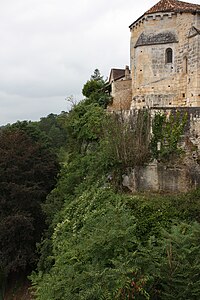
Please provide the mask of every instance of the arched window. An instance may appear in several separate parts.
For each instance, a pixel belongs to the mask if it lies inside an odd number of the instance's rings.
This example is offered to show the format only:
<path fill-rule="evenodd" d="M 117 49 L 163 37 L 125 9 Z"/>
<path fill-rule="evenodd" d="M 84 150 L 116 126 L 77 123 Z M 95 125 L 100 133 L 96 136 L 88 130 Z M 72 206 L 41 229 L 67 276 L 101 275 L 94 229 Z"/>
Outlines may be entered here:
<path fill-rule="evenodd" d="M 172 63 L 173 57 L 173 52 L 171 48 L 167 48 L 166 51 L 166 63 Z"/>

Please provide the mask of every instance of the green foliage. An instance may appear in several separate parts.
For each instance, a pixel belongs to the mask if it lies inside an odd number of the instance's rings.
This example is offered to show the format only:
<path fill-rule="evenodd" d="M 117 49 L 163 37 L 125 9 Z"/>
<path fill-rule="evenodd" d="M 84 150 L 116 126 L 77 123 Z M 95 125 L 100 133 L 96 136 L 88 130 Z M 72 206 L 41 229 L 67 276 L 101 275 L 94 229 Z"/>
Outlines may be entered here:
<path fill-rule="evenodd" d="M 92 94 L 100 91 L 103 87 L 103 81 L 101 80 L 90 79 L 92 80 L 88 81 L 87 82 L 84 86 L 82 92 L 85 97 L 89 98 Z"/>
<path fill-rule="evenodd" d="M 7 216 L 2 219 L 0 223 L 0 246 L 1 244 L 0 258 L 1 266 L 6 274 L 10 272 L 15 272 L 21 270 L 19 269 L 25 270 L 28 264 L 33 264 L 35 257 L 34 252 L 31 251 L 34 249 L 34 222 L 33 218 L 28 213 L 24 213 L 20 212 L 21 213 L 16 213 L 12 215 Z"/>
<path fill-rule="evenodd" d="M 39 122 L 23 121 L 19 121 L 15 123 L 10 125 L 10 124 L 3 128 L 2 130 L 6 129 L 6 130 L 10 129 L 11 130 L 18 129 L 26 133 L 30 138 L 36 142 L 39 142 L 45 147 L 52 150 L 54 153 L 58 154 L 59 151 L 61 147 L 65 147 L 67 142 L 67 134 L 62 121 L 64 117 L 68 114 L 64 112 L 63 111 L 60 115 L 52 114 L 50 114 L 46 117 L 41 118 Z"/>
<path fill-rule="evenodd" d="M 200 295 L 200 263 L 199 254 L 200 248 L 199 244 L 200 234 L 200 223 L 194 223 L 190 224 L 181 223 L 173 226 L 170 232 L 163 231 L 162 238 L 150 245 L 149 249 L 149 271 L 155 279 L 154 289 L 158 292 L 159 288 L 159 299 L 165 300 L 182 299 L 199 299 Z"/>
<path fill-rule="evenodd" d="M 41 204 L 45 199 L 50 190 L 54 187 L 55 181 L 55 177 L 58 171 L 58 167 L 55 156 L 47 148 L 46 144 L 42 144 L 39 136 L 37 141 L 35 132 L 29 127 L 27 123 L 19 124 L 6 128 L 0 133 L 0 188 L 1 192 L 0 197 L 0 264 L 6 275 L 12 272 L 23 270 L 28 266 L 35 262 L 35 243 L 40 240 L 41 234 L 44 227 L 44 215 L 41 209 Z"/>
<path fill-rule="evenodd" d="M 87 98 L 89 98 L 92 94 L 100 91 L 103 87 L 105 83 L 102 76 L 101 75 L 98 69 L 95 69 L 93 76 L 92 74 L 90 80 L 89 79 L 83 87 L 82 92 L 82 94 Z"/>
<path fill-rule="evenodd" d="M 146 196 L 127 196 L 116 193 L 102 181 L 95 185 L 91 185 L 72 199 L 66 201 L 59 214 L 60 219 L 54 226 L 54 230 L 51 238 L 52 246 L 52 252 L 45 262 L 51 261 L 51 267 L 32 276 L 36 298 L 42 300 L 46 297 L 51 300 L 58 299 L 160 299 L 198 299 L 200 292 L 198 288 L 200 277 L 198 270 L 199 266 L 199 243 L 200 225 L 196 223 L 190 225 L 186 223 L 178 223 L 184 210 L 179 210 L 180 199 L 176 196 L 154 196 L 150 199 Z M 183 217 L 187 222 L 191 216 L 192 211 Z M 183 292 L 186 298 L 180 298 Z M 194 298 L 189 298 L 189 292 Z M 175 293 L 180 290 L 180 294 Z M 187 197 L 192 197 L 192 194 Z"/>
<path fill-rule="evenodd" d="M 140 110 L 138 111 L 132 111 L 130 115 L 128 116 L 123 113 L 119 114 L 112 114 L 108 115 L 104 122 L 103 131 L 103 135 L 101 141 L 102 157 L 107 164 L 110 168 L 110 173 L 112 174 L 113 182 L 117 186 L 121 186 L 122 176 L 129 166 L 133 167 L 143 165 L 149 161 L 150 159 L 149 143 L 150 135 L 149 128 L 150 130 L 150 117 L 148 111 L 144 110 Z"/>
<path fill-rule="evenodd" d="M 67 299 L 86 300 L 116 299 L 120 300 L 131 299 L 142 300 L 146 299 L 165 300 L 199 299 L 200 295 L 199 282 L 200 278 L 199 265 L 200 210 L 199 206 L 200 194 L 198 190 L 184 195 L 128 195 L 120 193 L 121 176 L 125 168 L 146 164 L 150 158 L 150 117 L 148 111 L 144 110 L 134 112 L 129 116 L 122 114 L 113 114 L 107 115 L 100 102 L 100 94 L 105 93 L 103 79 L 97 69 L 94 74 L 84 87 L 86 99 L 73 106 L 70 112 L 60 117 L 59 122 L 66 132 L 68 139 L 65 156 L 57 185 L 50 193 L 42 207 L 45 214 L 48 228 L 39 246 L 40 258 L 37 271 L 32 274 L 33 291 L 36 299 L 41 300 L 63 300 Z M 165 159 L 180 153 L 179 143 L 187 121 L 187 116 L 176 113 L 168 117 L 157 113 L 153 122 L 153 137 L 151 143 L 151 150 L 155 158 Z M 161 142 L 161 152 L 157 148 L 157 142 Z M 103 89 L 99 88 L 102 82 Z"/>
<path fill-rule="evenodd" d="M 94 103 L 89 104 L 84 101 L 82 101 L 75 105 L 74 107 L 69 113 L 67 117 L 63 122 L 63 126 L 64 126 L 68 136 L 68 145 L 67 145 L 69 153 L 83 153 L 83 154 L 87 152 L 89 146 L 98 141 L 101 135 L 102 129 L 102 125 L 105 114 L 105 111 L 98 104 Z"/>
<path fill-rule="evenodd" d="M 93 80 L 99 81 L 103 81 L 103 76 L 101 76 L 101 74 L 99 70 L 97 69 L 95 69 L 93 75 L 92 74 L 90 79 Z"/>
<path fill-rule="evenodd" d="M 63 111 L 60 115 L 52 114 L 50 114 L 46 117 L 41 118 L 39 122 L 35 123 L 38 127 L 39 127 L 40 131 L 44 132 L 48 137 L 50 141 L 52 148 L 58 150 L 60 149 L 60 147 L 66 146 L 67 140 L 67 136 L 65 128 L 62 126 L 62 122 L 61 122 L 63 115 L 67 114 L 64 112 Z"/>
<path fill-rule="evenodd" d="M 87 102 L 90 103 L 96 103 L 101 106 L 101 107 L 106 108 L 110 101 L 110 97 L 107 91 L 107 88 L 106 83 L 100 73 L 98 69 L 96 69 L 90 79 L 86 83 L 83 87 L 82 92 L 83 95 L 87 98 Z"/>
<path fill-rule="evenodd" d="M 173 112 L 168 116 L 162 113 L 157 113 L 154 118 L 152 126 L 153 136 L 151 140 L 151 148 L 152 154 L 154 158 L 158 158 L 162 160 L 168 159 L 174 155 L 177 155 L 181 153 L 181 148 L 179 147 L 179 143 L 188 119 L 187 113 L 183 115 L 181 115 L 180 111 L 175 111 L 177 112 Z M 160 149 L 158 149 L 158 143 L 160 143 Z"/>
<path fill-rule="evenodd" d="M 171 195 L 149 194 L 141 195 L 137 195 L 127 198 L 127 204 L 129 208 L 133 211 L 135 216 L 137 220 L 137 236 L 144 245 L 151 236 L 159 237 L 161 233 L 161 227 L 169 230 L 174 222 L 185 222 L 189 223 L 194 221 L 199 222 L 200 220 L 200 209 L 199 205 L 200 197 L 200 190 L 196 190 L 185 194 Z"/>
<path fill-rule="evenodd" d="M 138 249 L 139 243 L 135 235 L 135 219 L 130 210 L 124 206 L 120 196 L 118 196 L 109 188 L 95 186 L 90 191 L 86 191 L 72 202 L 64 207 L 62 222 L 58 223 L 53 234 L 53 253 L 55 262 L 50 272 L 42 277 L 41 275 L 32 277 L 36 285 L 36 291 L 37 299 L 69 299 L 114 299 L 115 295 L 118 299 L 123 299 L 121 293 L 122 289 L 126 290 L 127 282 L 130 289 L 139 295 L 145 292 L 143 289 L 135 291 L 135 287 L 131 287 L 132 274 L 135 273 L 134 277 L 136 284 L 140 285 L 141 278 L 140 277 L 134 263 L 134 252 Z M 47 292 L 47 284 L 49 287 Z"/>
<path fill-rule="evenodd" d="M 50 142 L 47 135 L 39 129 L 35 122 L 28 121 L 18 121 L 15 123 L 7 126 L 2 130 L 6 130 L 6 133 L 9 129 L 11 131 L 18 130 L 25 133 L 28 136 L 35 142 L 40 142 L 42 146 L 47 148 L 50 147 Z"/>

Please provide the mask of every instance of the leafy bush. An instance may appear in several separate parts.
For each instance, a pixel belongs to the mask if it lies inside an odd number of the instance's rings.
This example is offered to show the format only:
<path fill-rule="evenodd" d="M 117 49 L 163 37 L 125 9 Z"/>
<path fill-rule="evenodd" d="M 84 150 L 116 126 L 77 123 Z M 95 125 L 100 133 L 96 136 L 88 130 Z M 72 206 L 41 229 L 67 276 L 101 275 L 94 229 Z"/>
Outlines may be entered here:
<path fill-rule="evenodd" d="M 134 279 L 136 283 L 141 280 L 134 262 L 136 252 L 140 244 L 136 237 L 136 230 L 135 219 L 131 212 L 127 207 L 123 205 L 122 197 L 116 194 L 109 188 L 95 186 L 90 191 L 86 191 L 80 196 L 64 208 L 62 222 L 58 223 L 53 234 L 53 252 L 55 263 L 48 274 L 33 276 L 33 280 L 36 285 L 36 291 L 37 299 L 114 299 L 115 296 L 122 300 L 122 289 L 126 290 L 127 281 L 131 288 L 131 281 L 134 273 Z M 132 286 L 132 290 L 139 295 L 146 292 L 142 289 L 137 291 Z M 49 286 L 47 292 L 47 285 Z"/>
<path fill-rule="evenodd" d="M 143 257 L 144 260 L 149 262 L 148 267 L 148 272 L 150 276 L 154 278 L 152 287 L 150 293 L 152 294 L 151 299 L 171 300 L 176 299 L 180 300 L 185 299 L 199 299 L 200 295 L 200 260 L 199 256 L 200 246 L 199 242 L 200 240 L 200 224 L 195 222 L 191 224 L 182 223 L 172 226 L 171 231 L 169 232 L 163 230 L 161 238 L 156 241 L 151 242 L 144 252 Z"/>
<path fill-rule="evenodd" d="M 154 117 L 152 124 L 152 129 L 153 135 L 151 141 L 151 146 L 152 156 L 157 159 L 166 160 L 175 156 L 175 157 L 182 152 L 182 151 L 179 145 L 187 123 L 188 117 L 187 113 L 183 114 L 179 111 L 172 111 L 169 116 L 163 113 L 157 113 Z M 160 149 L 158 149 L 158 143 L 160 143 Z"/>

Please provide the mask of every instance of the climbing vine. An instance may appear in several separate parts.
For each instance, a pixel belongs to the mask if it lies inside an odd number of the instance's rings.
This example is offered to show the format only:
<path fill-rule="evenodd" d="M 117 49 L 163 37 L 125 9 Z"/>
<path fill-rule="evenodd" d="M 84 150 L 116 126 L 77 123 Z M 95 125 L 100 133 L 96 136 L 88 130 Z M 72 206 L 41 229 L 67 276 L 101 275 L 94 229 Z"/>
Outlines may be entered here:
<path fill-rule="evenodd" d="M 175 111 L 168 114 L 162 113 L 157 113 L 154 118 L 152 124 L 152 131 L 153 135 L 151 141 L 151 150 L 153 158 L 164 160 L 168 159 L 175 155 L 179 155 L 183 151 L 180 146 L 181 137 L 183 134 L 187 123 L 188 117 L 188 113 L 181 114 L 181 111 Z"/>

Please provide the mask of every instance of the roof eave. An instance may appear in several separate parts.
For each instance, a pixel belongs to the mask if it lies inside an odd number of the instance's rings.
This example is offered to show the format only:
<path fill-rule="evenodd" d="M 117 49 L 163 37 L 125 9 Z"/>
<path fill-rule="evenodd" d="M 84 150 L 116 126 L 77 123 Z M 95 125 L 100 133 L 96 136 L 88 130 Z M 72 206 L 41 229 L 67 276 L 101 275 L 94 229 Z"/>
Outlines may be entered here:
<path fill-rule="evenodd" d="M 141 16 L 129 26 L 130 30 L 132 26 L 145 16 L 147 14 L 144 14 Z"/>
<path fill-rule="evenodd" d="M 130 29 L 141 19 L 148 15 L 149 15 L 157 13 L 170 13 L 168 12 L 175 13 L 192 13 L 196 14 L 194 13 L 200 14 L 200 10 L 191 10 L 193 9 L 188 10 L 190 9 L 186 10 L 176 9 L 177 10 L 172 10 L 158 11 L 150 13 L 145 13 L 141 16 L 129 26 Z"/>

